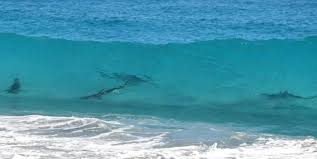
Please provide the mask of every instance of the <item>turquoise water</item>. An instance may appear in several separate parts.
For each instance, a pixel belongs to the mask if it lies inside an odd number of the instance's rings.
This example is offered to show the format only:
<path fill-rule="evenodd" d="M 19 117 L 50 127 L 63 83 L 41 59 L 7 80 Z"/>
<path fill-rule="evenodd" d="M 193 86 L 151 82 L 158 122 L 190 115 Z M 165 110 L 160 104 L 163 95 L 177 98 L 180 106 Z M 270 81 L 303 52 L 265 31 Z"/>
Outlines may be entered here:
<path fill-rule="evenodd" d="M 266 40 L 250 41 L 238 39 L 216 40 L 186 44 L 150 44 L 114 42 L 71 41 L 44 37 L 29 37 L 12 34 L 0 34 L 2 84 L 0 86 L 4 91 L 12 82 L 13 78 L 20 77 L 23 91 L 18 95 L 11 95 L 3 93 L 0 97 L 2 118 L 3 126 L 3 144 L 32 145 L 40 145 L 48 150 L 42 150 L 37 154 L 24 148 L 3 146 L 2 156 L 18 155 L 41 156 L 46 153 L 56 153 L 65 158 L 63 151 L 67 149 L 82 156 L 89 150 L 96 159 L 98 155 L 125 158 L 118 152 L 107 151 L 106 154 L 98 152 L 120 143 L 129 147 L 124 154 L 136 157 L 144 156 L 156 158 L 146 153 L 159 151 L 157 155 L 185 157 L 182 155 L 202 149 L 201 144 L 207 145 L 206 149 L 190 157 L 204 156 L 208 158 L 220 152 L 220 158 L 240 155 L 257 157 L 257 153 L 252 155 L 253 149 L 268 151 L 279 158 L 289 155 L 293 150 L 284 154 L 278 153 L 275 148 L 285 149 L 284 145 L 294 146 L 300 144 L 310 144 L 309 150 L 314 147 L 315 139 L 309 136 L 317 136 L 316 123 L 317 117 L 316 100 L 292 99 L 269 100 L 263 97 L 260 93 L 274 93 L 284 89 L 302 96 L 312 96 L 316 94 L 317 85 L 314 72 L 317 68 L 315 61 L 316 37 L 310 37 L 300 40 Z M 81 100 L 80 97 L 94 93 L 103 88 L 111 88 L 121 84 L 119 80 L 103 78 L 97 71 L 102 69 L 106 71 L 151 76 L 153 83 L 143 83 L 106 96 L 101 100 Z M 96 152 L 94 148 L 65 147 L 59 147 L 58 143 L 74 139 L 81 145 L 90 144 L 94 147 L 98 145 L 92 138 L 100 140 L 107 145 Z M 143 138 L 139 154 L 131 154 L 137 146 L 121 141 L 128 139 L 133 143 Z M 306 155 L 310 158 L 316 156 L 304 148 L 292 156 Z M 45 140 L 53 138 L 52 148 L 47 147 Z M 25 133 L 30 134 L 19 143 L 14 143 Z M 14 133 L 15 140 L 9 140 L 8 132 Z M 241 148 L 247 149 L 240 154 L 235 151 Z M 172 153 L 174 148 L 187 150 L 178 150 L 179 154 Z M 274 141 L 271 149 L 265 148 Z M 154 147 L 165 145 L 163 150 Z M 153 139 L 146 140 L 150 135 Z M 152 140 L 159 142 L 154 144 Z M 130 133 L 137 136 L 132 137 Z M 17 151 L 22 153 L 12 153 Z"/>
<path fill-rule="evenodd" d="M 201 158 L 221 159 L 230 158 L 240 159 L 267 158 L 285 159 L 290 158 L 300 159 L 305 158 L 312 159 L 317 158 L 317 106 L 317 98 L 309 99 L 287 98 L 266 98 L 263 93 L 271 94 L 286 90 L 298 96 L 308 97 L 317 95 L 317 65 L 315 61 L 317 48 L 317 3 L 305 0 L 297 1 L 284 0 L 263 2 L 255 0 L 231 1 L 135 1 L 67 0 L 62 2 L 54 0 L 44 1 L 24 0 L 22 1 L 1 1 L 0 9 L 0 90 L 5 90 L 10 86 L 15 78 L 20 78 L 22 88 L 20 94 L 8 94 L 4 91 L 0 93 L 0 158 L 9 159 L 56 159 L 151 158 L 155 159 L 172 158 L 192 159 Z M 125 82 L 117 78 L 109 78 L 104 75 L 130 75 L 144 79 L 107 95 L 100 100 L 84 100 L 79 98 L 121 85 Z"/>

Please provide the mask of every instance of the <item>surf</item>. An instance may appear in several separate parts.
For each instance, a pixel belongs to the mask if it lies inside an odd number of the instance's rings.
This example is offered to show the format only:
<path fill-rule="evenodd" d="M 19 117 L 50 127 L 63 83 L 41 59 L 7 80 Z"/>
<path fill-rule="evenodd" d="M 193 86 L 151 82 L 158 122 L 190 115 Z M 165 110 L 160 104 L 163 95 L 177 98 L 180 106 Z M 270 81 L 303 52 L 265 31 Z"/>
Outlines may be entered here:
<path fill-rule="evenodd" d="M 0 130 L 0 157 L 5 158 L 43 158 L 69 158 L 73 159 L 83 157 L 103 158 L 105 155 L 109 158 L 156 158 L 160 157 L 169 158 L 183 158 L 187 159 L 216 157 L 220 159 L 231 158 L 238 156 L 244 158 L 268 158 L 272 156 L 279 158 L 303 158 L 312 159 L 316 157 L 316 139 L 309 137 L 290 138 L 281 136 L 260 134 L 235 132 L 231 129 L 220 126 L 200 123 L 187 123 L 170 120 L 164 120 L 151 117 L 141 116 L 126 116 L 113 114 L 99 118 L 72 116 L 74 117 L 32 115 L 26 116 L 0 116 L 0 121 L 1 125 Z M 195 135 L 191 134 L 194 128 Z M 213 135 L 204 135 L 204 133 L 209 134 Z"/>
<path fill-rule="evenodd" d="M 1 55 L 0 68 L 1 80 L 0 87 L 4 90 L 10 86 L 14 78 L 19 77 L 24 89 L 18 95 L 2 94 L 0 98 L 2 114 L 39 114 L 43 115 L 89 113 L 97 116 L 107 113 L 112 113 L 142 115 L 149 115 L 186 121 L 194 121 L 212 123 L 226 123 L 230 122 L 255 127 L 261 125 L 265 128 L 264 132 L 292 135 L 310 135 L 314 136 L 317 134 L 314 122 L 317 116 L 316 100 L 297 100 L 269 101 L 261 98 L 261 93 L 276 92 L 284 90 L 307 96 L 315 95 L 317 86 L 315 71 L 317 67 L 315 60 L 317 37 L 309 37 L 302 40 L 268 40 L 250 41 L 238 39 L 216 40 L 183 44 L 152 44 L 113 42 L 73 41 L 43 37 L 32 37 L 1 33 L 0 38 L 0 47 Z M 155 82 L 155 86 L 145 83 L 122 89 L 117 93 L 109 93 L 99 101 L 81 101 L 80 97 L 89 94 L 93 94 L 101 89 L 109 89 L 121 85 L 122 81 L 115 78 L 104 78 L 98 73 L 97 69 L 102 69 L 114 75 L 127 74 L 136 77 L 149 77 Z M 291 132 L 285 130 L 291 127 L 295 129 Z"/>

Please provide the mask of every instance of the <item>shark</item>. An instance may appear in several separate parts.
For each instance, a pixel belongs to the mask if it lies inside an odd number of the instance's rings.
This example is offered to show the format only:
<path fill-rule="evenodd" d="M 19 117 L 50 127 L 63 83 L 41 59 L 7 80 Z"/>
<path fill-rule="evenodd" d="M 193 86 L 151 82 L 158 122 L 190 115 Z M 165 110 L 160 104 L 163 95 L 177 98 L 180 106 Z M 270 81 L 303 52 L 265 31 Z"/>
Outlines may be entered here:
<path fill-rule="evenodd" d="M 115 87 L 108 89 L 104 88 L 102 89 L 96 93 L 86 96 L 83 96 L 79 98 L 85 100 L 93 99 L 97 100 L 101 100 L 103 96 L 107 95 L 116 91 L 118 91 L 126 87 L 127 85 L 127 83 L 124 84 L 120 86 L 116 87 Z"/>
<path fill-rule="evenodd" d="M 154 85 L 156 85 L 151 77 L 146 75 L 137 75 L 122 73 L 112 73 L 108 74 L 100 70 L 96 71 L 99 73 L 101 77 L 111 79 L 119 80 L 127 83 L 127 85 L 132 86 L 141 85 L 139 84 L 148 83 Z"/>
<path fill-rule="evenodd" d="M 268 99 L 272 100 L 287 99 L 312 99 L 317 98 L 317 94 L 316 96 L 313 96 L 305 97 L 293 94 L 287 91 L 279 91 L 281 92 L 271 94 L 265 93 L 260 94 Z"/>
<path fill-rule="evenodd" d="M 21 83 L 19 78 L 15 78 L 13 81 L 13 82 L 10 87 L 6 90 L 4 91 L 7 92 L 9 94 L 19 94 L 21 91 Z"/>

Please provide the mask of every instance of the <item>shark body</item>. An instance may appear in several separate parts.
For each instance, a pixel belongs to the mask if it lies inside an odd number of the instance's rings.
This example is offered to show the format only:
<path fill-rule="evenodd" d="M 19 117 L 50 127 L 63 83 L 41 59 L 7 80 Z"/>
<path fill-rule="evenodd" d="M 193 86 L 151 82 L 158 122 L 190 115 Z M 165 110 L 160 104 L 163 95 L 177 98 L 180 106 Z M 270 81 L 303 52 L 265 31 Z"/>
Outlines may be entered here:
<path fill-rule="evenodd" d="M 125 84 L 120 86 L 108 89 L 105 89 L 105 88 L 101 90 L 94 94 L 86 96 L 80 97 L 80 99 L 87 100 L 92 99 L 101 100 L 103 96 L 104 96 L 111 93 L 122 89 L 126 87 L 127 86 L 126 82 Z"/>
<path fill-rule="evenodd" d="M 316 96 L 305 97 L 297 95 L 290 93 L 287 91 L 281 91 L 281 92 L 270 94 L 266 93 L 262 93 L 261 95 L 271 100 L 287 99 L 312 99 L 317 98 L 317 94 Z"/>
<path fill-rule="evenodd" d="M 6 90 L 4 91 L 7 92 L 9 94 L 19 94 L 21 91 L 21 83 L 19 79 L 20 78 L 15 78 L 11 86 Z"/>

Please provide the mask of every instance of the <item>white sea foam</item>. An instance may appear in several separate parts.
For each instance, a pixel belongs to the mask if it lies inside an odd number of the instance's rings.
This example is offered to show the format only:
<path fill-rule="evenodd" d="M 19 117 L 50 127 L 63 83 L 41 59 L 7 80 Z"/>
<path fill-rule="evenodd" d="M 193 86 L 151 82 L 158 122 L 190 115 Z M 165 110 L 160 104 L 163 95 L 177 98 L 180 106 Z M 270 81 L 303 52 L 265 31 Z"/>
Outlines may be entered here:
<path fill-rule="evenodd" d="M 159 129 L 150 127 L 149 128 L 141 127 L 137 124 L 133 125 L 118 119 L 112 121 L 107 119 L 103 120 L 92 118 L 62 117 L 34 116 L 0 116 L 0 159 L 86 159 L 121 159 L 142 158 L 165 159 L 179 158 L 184 159 L 268 159 L 317 159 L 317 141 L 313 138 L 298 138 L 271 136 L 266 136 L 258 137 L 250 143 L 246 133 L 234 133 L 228 136 L 228 140 L 236 140 L 243 141 L 237 146 L 219 145 L 215 142 L 211 145 L 192 143 L 178 144 L 174 137 L 178 133 L 182 133 L 181 129 L 176 128 L 172 130 L 160 127 Z M 146 125 L 150 124 L 144 120 L 139 122 Z M 209 127 L 211 137 L 213 132 Z M 199 130 L 195 130 L 199 135 Z M 149 119 L 150 122 L 155 119 Z M 153 122 L 158 124 L 158 121 Z M 185 133 L 179 136 L 184 136 Z M 212 128 L 221 131 L 216 128 Z M 191 135 L 196 136 L 196 134 Z"/>

